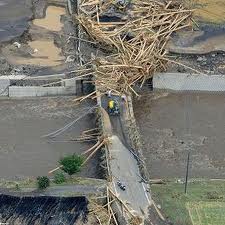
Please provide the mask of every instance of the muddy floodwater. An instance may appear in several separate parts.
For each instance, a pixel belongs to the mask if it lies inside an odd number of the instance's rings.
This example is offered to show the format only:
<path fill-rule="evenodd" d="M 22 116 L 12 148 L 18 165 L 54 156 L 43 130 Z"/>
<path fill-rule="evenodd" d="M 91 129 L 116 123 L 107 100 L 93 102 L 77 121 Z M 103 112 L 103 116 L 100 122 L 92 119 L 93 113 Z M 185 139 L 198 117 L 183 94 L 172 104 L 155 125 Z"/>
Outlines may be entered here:
<path fill-rule="evenodd" d="M 65 8 L 53 6 L 49 6 L 46 11 L 46 15 L 45 18 L 39 19 L 35 19 L 33 22 L 33 24 L 47 29 L 53 31 L 60 31 L 62 29 L 63 25 L 60 20 L 60 16 L 66 14 Z"/>
<path fill-rule="evenodd" d="M 92 103 L 88 102 L 78 107 L 73 101 L 75 97 L 61 97 L 57 98 L 44 98 L 20 100 L 0 99 L 0 177 L 4 178 L 13 179 L 16 177 L 21 177 L 45 175 L 49 172 L 48 171 L 57 167 L 57 162 L 64 154 L 81 153 L 90 147 L 90 144 L 76 143 L 69 141 L 69 139 L 80 136 L 82 131 L 88 129 L 93 128 L 94 125 L 92 116 L 86 116 L 65 132 L 58 136 L 54 140 L 50 139 L 44 138 L 42 136 L 55 131 L 63 127 L 74 120 L 82 114 L 85 113 Z M 95 177 L 97 176 L 98 161 L 95 157 L 81 170 L 80 176 Z"/>
<path fill-rule="evenodd" d="M 225 94 L 189 93 L 181 93 L 177 94 L 167 93 L 144 93 L 140 100 L 136 100 L 134 105 L 136 118 L 140 128 L 145 147 L 144 154 L 151 178 L 170 178 L 177 177 L 181 178 L 185 176 L 185 171 L 188 150 L 191 152 L 191 166 L 190 177 L 224 178 L 225 172 L 225 128 L 224 124 L 225 118 Z"/>
<path fill-rule="evenodd" d="M 31 57 L 23 56 L 18 56 L 18 55 L 13 58 L 12 62 L 18 64 L 36 65 L 41 66 L 56 66 L 62 64 L 64 58 L 61 54 L 61 49 L 59 48 L 55 45 L 53 37 L 51 38 L 41 38 L 38 40 L 29 41 L 28 44 L 31 49 Z M 40 19 L 35 19 L 32 23 L 37 26 L 54 32 L 59 31 L 62 29 L 63 25 L 60 20 L 62 15 L 65 15 L 65 8 L 53 6 L 49 6 L 46 10 L 46 15 L 44 18 Z"/>
<path fill-rule="evenodd" d="M 55 66 L 61 64 L 64 57 L 60 55 L 61 51 L 58 47 L 56 47 L 53 41 L 54 40 L 36 40 L 34 41 L 28 42 L 28 44 L 32 49 L 33 50 L 32 57 L 19 57 L 21 56 L 14 57 L 14 59 L 13 61 L 18 64 L 36 65 L 43 66 Z M 34 50 L 36 49 L 37 51 Z"/>

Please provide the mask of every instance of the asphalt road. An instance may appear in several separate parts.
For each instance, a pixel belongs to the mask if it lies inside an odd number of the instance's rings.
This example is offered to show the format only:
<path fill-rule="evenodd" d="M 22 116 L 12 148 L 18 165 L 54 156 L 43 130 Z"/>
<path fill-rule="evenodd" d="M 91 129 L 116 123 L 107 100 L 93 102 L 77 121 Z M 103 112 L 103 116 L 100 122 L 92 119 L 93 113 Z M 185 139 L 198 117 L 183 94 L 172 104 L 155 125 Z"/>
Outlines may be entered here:
<path fill-rule="evenodd" d="M 151 204 L 150 194 L 147 192 L 148 188 L 147 184 L 142 182 L 140 174 L 138 165 L 136 160 L 129 150 L 129 147 L 127 143 L 122 124 L 123 120 L 123 116 L 125 113 L 125 107 L 118 97 L 112 97 L 118 100 L 120 107 L 120 116 L 110 116 L 110 119 L 113 131 L 113 135 L 111 136 L 110 152 L 110 162 L 109 160 L 112 176 L 113 176 L 112 187 L 114 191 L 119 197 L 122 200 L 127 203 L 127 206 L 137 215 L 141 217 L 147 217 L 148 213 L 148 208 Z M 108 98 L 104 97 L 102 100 L 102 105 L 107 111 L 107 106 Z M 124 191 L 117 185 L 117 181 L 121 181 L 126 187 L 126 190 Z"/>

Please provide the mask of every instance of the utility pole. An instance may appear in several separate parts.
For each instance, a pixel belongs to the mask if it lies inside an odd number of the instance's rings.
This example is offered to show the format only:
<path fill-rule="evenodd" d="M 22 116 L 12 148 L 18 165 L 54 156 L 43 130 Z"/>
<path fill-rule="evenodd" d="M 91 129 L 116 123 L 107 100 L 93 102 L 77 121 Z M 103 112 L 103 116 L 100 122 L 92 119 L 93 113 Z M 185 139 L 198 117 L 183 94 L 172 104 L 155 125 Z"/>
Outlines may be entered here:
<path fill-rule="evenodd" d="M 187 192 L 187 186 L 188 182 L 189 170 L 190 154 L 190 150 L 188 151 L 187 162 L 186 172 L 185 185 L 185 195 Z"/>

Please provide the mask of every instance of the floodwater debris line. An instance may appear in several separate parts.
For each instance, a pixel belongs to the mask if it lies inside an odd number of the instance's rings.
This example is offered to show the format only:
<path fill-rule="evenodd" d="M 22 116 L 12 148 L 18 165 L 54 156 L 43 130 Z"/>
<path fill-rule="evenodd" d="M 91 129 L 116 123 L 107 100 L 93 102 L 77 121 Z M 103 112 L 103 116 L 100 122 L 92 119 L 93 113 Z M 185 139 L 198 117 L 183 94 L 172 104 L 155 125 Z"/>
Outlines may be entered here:
<path fill-rule="evenodd" d="M 191 26 L 192 10 L 185 9 L 180 1 L 166 1 L 164 2 L 149 0 L 144 1 L 140 0 L 125 1 L 105 0 L 106 1 L 98 0 L 94 1 L 90 0 L 83 0 L 80 5 L 79 9 L 79 13 L 75 18 L 86 32 L 90 39 L 102 48 L 110 52 L 109 56 L 103 58 L 99 57 L 95 57 L 90 64 L 92 65 L 93 81 L 102 94 L 110 90 L 119 95 L 123 94 L 132 93 L 137 94 L 134 89 L 135 84 L 143 85 L 149 78 L 153 77 L 154 73 L 166 71 L 168 62 L 177 63 L 170 59 L 166 50 L 166 45 L 171 36 L 174 32 Z"/>

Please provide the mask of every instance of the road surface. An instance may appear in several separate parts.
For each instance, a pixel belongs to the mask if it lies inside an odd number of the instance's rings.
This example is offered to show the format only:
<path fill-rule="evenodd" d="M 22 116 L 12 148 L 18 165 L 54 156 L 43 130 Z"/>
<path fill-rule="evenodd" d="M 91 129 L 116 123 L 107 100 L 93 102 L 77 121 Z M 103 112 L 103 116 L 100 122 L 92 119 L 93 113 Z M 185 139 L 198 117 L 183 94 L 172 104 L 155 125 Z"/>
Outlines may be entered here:
<path fill-rule="evenodd" d="M 126 136 L 124 132 L 122 124 L 125 113 L 125 107 L 123 103 L 116 97 L 112 97 L 118 100 L 121 109 L 120 116 L 110 116 L 111 125 L 113 130 L 110 139 L 109 152 L 110 150 L 110 158 L 109 162 L 112 175 L 112 187 L 114 191 L 119 197 L 120 199 L 124 201 L 134 214 L 143 218 L 147 218 L 148 214 L 148 208 L 151 204 L 150 192 L 147 192 L 149 186 L 142 181 L 138 165 L 136 160 L 130 151 L 129 146 L 126 140 Z M 117 181 L 121 181 L 126 186 L 126 190 L 124 191 L 117 185 Z M 102 99 L 102 106 L 107 110 L 107 104 L 108 100 L 106 97 Z"/>

